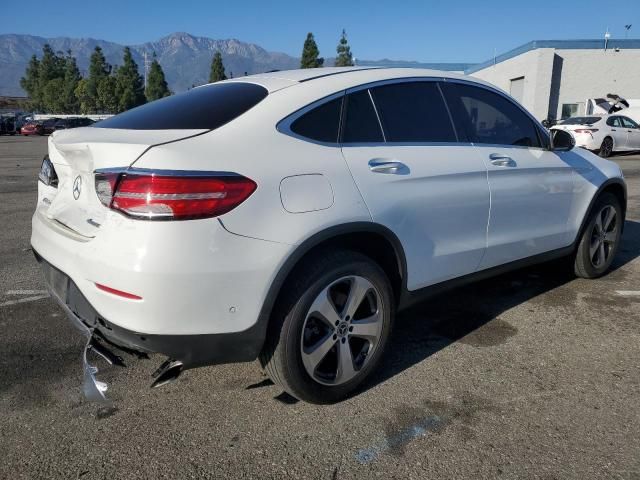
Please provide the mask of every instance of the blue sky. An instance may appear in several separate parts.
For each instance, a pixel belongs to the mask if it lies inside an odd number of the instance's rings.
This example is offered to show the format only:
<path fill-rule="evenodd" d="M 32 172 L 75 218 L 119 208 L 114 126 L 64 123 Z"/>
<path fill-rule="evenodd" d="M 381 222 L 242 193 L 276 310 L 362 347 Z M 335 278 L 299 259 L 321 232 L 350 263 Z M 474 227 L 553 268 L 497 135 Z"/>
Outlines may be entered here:
<path fill-rule="evenodd" d="M 139 44 L 178 31 L 215 38 L 234 38 L 255 43 L 269 50 L 299 55 L 307 31 L 313 31 L 323 56 L 333 56 L 342 27 L 346 29 L 353 52 L 357 58 L 374 60 L 384 58 L 433 62 L 478 62 L 492 58 L 495 49 L 498 54 L 534 39 L 568 39 L 601 38 L 608 26 L 614 38 L 625 38 L 624 24 L 633 23 L 629 38 L 640 38 L 640 0 L 593 1 L 587 0 L 524 1 L 514 0 L 386 1 L 333 0 L 301 1 L 236 0 L 232 1 L 167 1 L 105 0 L 98 2 L 91 0 L 64 0 L 59 2 L 30 0 L 27 7 L 2 8 L 0 14 L 0 33 L 25 33 L 47 37 L 57 36 L 92 37 L 127 44 Z"/>

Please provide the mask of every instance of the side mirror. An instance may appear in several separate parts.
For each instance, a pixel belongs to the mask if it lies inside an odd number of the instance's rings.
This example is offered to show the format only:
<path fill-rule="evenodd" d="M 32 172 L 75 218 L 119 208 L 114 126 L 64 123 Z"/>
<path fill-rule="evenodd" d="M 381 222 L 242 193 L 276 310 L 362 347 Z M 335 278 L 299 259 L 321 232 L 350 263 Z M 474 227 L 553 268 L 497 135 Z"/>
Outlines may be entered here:
<path fill-rule="evenodd" d="M 564 130 L 557 129 L 553 129 L 551 132 L 551 151 L 569 151 L 575 147 L 575 139 L 572 134 Z"/>

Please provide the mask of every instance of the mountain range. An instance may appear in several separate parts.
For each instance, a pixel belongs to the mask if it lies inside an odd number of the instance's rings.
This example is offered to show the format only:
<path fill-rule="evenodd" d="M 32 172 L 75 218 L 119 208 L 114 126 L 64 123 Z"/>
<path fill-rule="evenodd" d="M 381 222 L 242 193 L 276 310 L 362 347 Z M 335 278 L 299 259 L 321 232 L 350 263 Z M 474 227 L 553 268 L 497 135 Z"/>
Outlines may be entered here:
<path fill-rule="evenodd" d="M 185 91 L 194 85 L 207 83 L 212 56 L 217 51 L 221 52 L 227 75 L 237 76 L 275 70 L 295 69 L 299 67 L 299 59 L 283 53 L 268 51 L 258 45 L 234 39 L 219 40 L 195 36 L 182 32 L 177 32 L 152 42 L 130 46 L 134 59 L 142 72 L 145 51 L 149 58 L 155 53 L 164 71 L 170 89 L 175 92 Z M 122 63 L 123 45 L 109 41 L 89 38 L 75 38 L 63 37 L 47 38 L 23 34 L 0 34 L 0 95 L 13 96 L 21 96 L 25 94 L 19 84 L 32 55 L 41 56 L 43 46 L 48 43 L 54 51 L 71 52 L 76 58 L 81 72 L 86 76 L 90 56 L 96 46 L 101 47 L 108 62 L 113 65 Z M 432 68 L 447 70 L 464 70 L 470 64 L 430 64 L 408 61 L 394 61 L 385 59 L 376 61 L 358 61 L 358 65 L 379 66 L 398 66 Z M 328 58 L 324 61 L 327 66 L 333 65 L 333 59 Z"/>

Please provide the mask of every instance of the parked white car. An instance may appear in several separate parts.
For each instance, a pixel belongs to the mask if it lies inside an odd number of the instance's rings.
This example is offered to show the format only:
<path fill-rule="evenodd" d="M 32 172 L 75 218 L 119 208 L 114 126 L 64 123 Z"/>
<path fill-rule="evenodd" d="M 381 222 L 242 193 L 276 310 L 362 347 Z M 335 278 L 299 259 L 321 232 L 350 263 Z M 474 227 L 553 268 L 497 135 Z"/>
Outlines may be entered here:
<path fill-rule="evenodd" d="M 610 115 L 570 117 L 556 125 L 551 129 L 569 131 L 574 135 L 577 146 L 596 152 L 602 157 L 606 158 L 615 152 L 619 152 L 640 150 L 640 126 L 633 120 L 625 115 L 617 114 Z"/>
<path fill-rule="evenodd" d="M 608 270 L 619 246 L 626 210 L 626 188 L 619 166 L 574 146 L 571 135 L 558 130 L 551 139 L 543 127 L 508 95 L 483 82 L 453 73 L 411 69 L 329 68 L 266 73 L 204 86 L 136 108 L 90 127 L 53 133 L 40 175 L 31 242 L 52 294 L 88 341 L 85 353 L 85 390 L 90 399 L 103 399 L 106 386 L 95 378 L 96 369 L 86 361 L 91 349 L 112 363 L 123 363 L 120 355 L 158 352 L 169 358 L 156 372 L 155 386 L 174 379 L 185 369 L 225 362 L 259 360 L 272 379 L 293 396 L 313 403 L 335 402 L 352 393 L 373 371 L 380 370 L 396 312 L 442 289 L 533 263 L 571 255 L 577 276 L 596 279 Z"/>

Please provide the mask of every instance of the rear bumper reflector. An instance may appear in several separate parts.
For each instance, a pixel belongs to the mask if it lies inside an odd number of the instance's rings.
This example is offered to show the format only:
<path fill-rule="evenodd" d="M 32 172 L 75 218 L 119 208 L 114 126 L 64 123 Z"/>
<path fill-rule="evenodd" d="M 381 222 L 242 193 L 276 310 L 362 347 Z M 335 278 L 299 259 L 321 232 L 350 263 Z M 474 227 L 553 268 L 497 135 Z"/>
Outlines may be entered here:
<path fill-rule="evenodd" d="M 126 292 L 109 287 L 95 282 L 96 287 L 101 290 L 112 294 L 118 296 L 129 299 L 136 300 L 142 300 L 142 297 Z"/>

